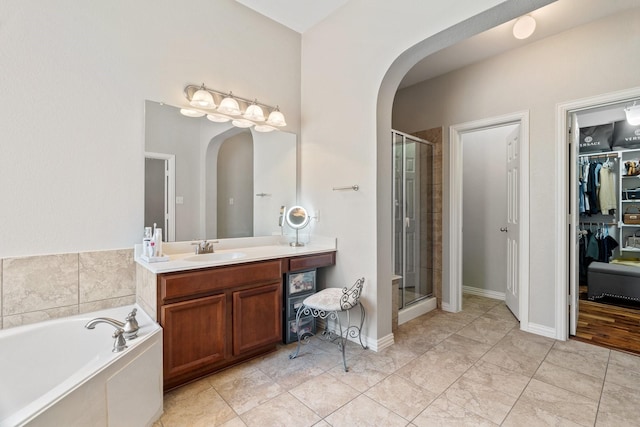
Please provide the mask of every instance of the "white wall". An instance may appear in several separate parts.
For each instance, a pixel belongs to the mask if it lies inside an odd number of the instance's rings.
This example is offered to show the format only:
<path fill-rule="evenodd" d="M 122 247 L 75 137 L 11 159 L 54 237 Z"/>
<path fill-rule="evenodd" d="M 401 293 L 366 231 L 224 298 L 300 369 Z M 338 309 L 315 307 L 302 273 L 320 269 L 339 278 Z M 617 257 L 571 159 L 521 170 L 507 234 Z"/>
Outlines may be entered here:
<path fill-rule="evenodd" d="M 298 133 L 300 126 L 300 35 L 252 11 L 232 0 L 193 0 L 188 3 L 145 0 L 134 1 L 80 2 L 69 0 L 3 0 L 0 4 L 0 94 L 0 197 L 2 209 L 0 220 L 0 257 L 72 252 L 130 247 L 141 239 L 143 229 L 144 99 L 162 101 L 175 105 L 184 104 L 183 89 L 186 84 L 205 83 L 215 89 L 225 90 L 272 105 L 278 104 L 287 118 L 287 130 Z"/>
<path fill-rule="evenodd" d="M 352 0 L 320 24 L 303 34 L 302 79 L 302 93 L 301 184 L 303 205 L 322 211 L 322 218 L 315 230 L 320 234 L 336 235 L 338 239 L 337 266 L 327 278 L 328 285 L 343 286 L 363 275 L 366 279 L 362 299 L 369 312 L 365 333 L 374 340 L 386 339 L 391 333 L 391 109 L 393 96 L 402 77 L 408 69 L 429 53 L 517 16 L 526 9 L 535 8 L 541 1 L 503 3 L 498 0 L 420 1 Z M 360 192 L 333 192 L 332 186 L 360 185 Z M 474 16 L 499 4 L 497 8 L 478 17 Z M 469 22 L 455 25 L 466 19 L 474 17 Z"/>
<path fill-rule="evenodd" d="M 462 275 L 463 285 L 487 291 L 504 294 L 506 289 L 507 269 L 507 242 L 505 233 L 499 231 L 507 225 L 507 136 L 517 125 L 507 125 L 462 134 L 461 142 L 463 155 L 463 222 Z"/>
<path fill-rule="evenodd" d="M 524 110 L 530 110 L 530 267 L 530 323 L 555 328 L 555 267 L 559 261 L 554 255 L 556 221 L 561 221 L 562 206 L 555 206 L 556 178 L 554 155 L 556 144 L 563 141 L 555 141 L 556 105 L 560 103 L 637 86 L 640 56 L 634 54 L 640 47 L 640 10 L 614 16 L 583 26 L 432 80 L 399 91 L 394 106 L 394 127 L 407 133 L 437 126 L 447 127 L 451 125 Z M 447 193 L 445 189 L 445 219 L 447 216 Z M 421 115 L 412 115 L 409 111 L 419 111 Z M 448 175 L 446 158 L 444 176 Z M 445 223 L 445 241 L 447 235 Z"/>

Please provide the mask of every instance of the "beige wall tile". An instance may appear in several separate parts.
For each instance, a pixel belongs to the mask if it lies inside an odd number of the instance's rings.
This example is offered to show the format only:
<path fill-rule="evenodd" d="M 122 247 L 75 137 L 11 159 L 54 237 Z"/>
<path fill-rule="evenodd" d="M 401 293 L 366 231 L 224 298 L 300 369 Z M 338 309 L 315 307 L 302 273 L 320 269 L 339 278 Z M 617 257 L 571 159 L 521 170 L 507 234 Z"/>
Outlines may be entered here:
<path fill-rule="evenodd" d="M 18 258 L 6 258 L 2 264 L 3 286 L 3 316 L 7 316 L 78 304 L 78 254 L 61 254 Z"/>
<path fill-rule="evenodd" d="M 128 296 L 108 299 L 79 304 L 79 313 L 88 313 L 96 311 L 101 310 L 133 304 L 137 301 L 135 295 L 130 295 Z M 125 319 L 117 319 L 123 321 Z"/>
<path fill-rule="evenodd" d="M 132 295 L 136 293 L 135 272 L 135 265 L 132 249 L 125 249 L 95 252 L 85 252 L 79 254 L 79 303 L 84 303 Z"/>
<path fill-rule="evenodd" d="M 136 290 L 137 302 L 153 320 L 157 320 L 157 287 L 156 285 L 157 279 L 156 275 L 140 265 L 136 264 L 136 273 L 137 281 Z"/>
<path fill-rule="evenodd" d="M 7 316 L 4 316 L 3 321 L 3 326 L 5 329 L 18 326 L 41 322 L 53 319 L 71 316 L 78 314 L 78 309 L 77 305 L 71 305 L 73 306 L 60 307 L 44 310 L 30 312 Z"/>

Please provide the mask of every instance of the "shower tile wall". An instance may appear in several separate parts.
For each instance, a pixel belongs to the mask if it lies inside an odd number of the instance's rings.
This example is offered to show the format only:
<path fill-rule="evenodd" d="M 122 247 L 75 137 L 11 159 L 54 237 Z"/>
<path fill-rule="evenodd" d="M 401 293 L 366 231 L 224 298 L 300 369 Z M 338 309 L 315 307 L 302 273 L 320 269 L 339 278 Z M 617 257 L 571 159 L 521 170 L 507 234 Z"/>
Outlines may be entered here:
<path fill-rule="evenodd" d="M 136 286 L 135 279 L 135 267 L 132 249 L 37 256 L 14 258 L 7 258 L 0 260 L 1 277 L 0 286 L 0 328 L 6 328 L 118 306 L 134 303 Z"/>
<path fill-rule="evenodd" d="M 432 183 L 426 188 L 433 193 L 432 203 L 431 207 L 421 208 L 421 220 L 425 226 L 432 225 L 431 246 L 433 253 L 433 257 L 425 257 L 428 259 L 432 258 L 433 266 L 428 260 L 425 265 L 420 267 L 427 270 L 427 274 L 433 274 L 433 292 L 437 299 L 437 306 L 441 309 L 442 297 L 442 202 L 443 198 L 442 191 L 442 132 L 442 127 L 415 132 L 411 134 L 417 137 L 433 143 L 433 158 L 431 164 L 433 168 Z M 423 197 L 422 200 L 429 200 L 432 198 Z M 428 245 L 430 242 L 421 242 L 421 244 Z M 428 250 L 428 246 L 426 246 L 420 250 Z"/>

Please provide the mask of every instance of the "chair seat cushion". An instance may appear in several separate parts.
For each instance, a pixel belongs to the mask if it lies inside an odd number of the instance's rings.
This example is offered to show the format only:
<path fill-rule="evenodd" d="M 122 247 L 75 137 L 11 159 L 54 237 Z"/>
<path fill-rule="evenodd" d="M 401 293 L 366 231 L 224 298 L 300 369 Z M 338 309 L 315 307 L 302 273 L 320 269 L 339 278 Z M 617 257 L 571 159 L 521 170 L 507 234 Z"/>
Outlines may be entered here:
<path fill-rule="evenodd" d="M 332 311 L 342 311 L 340 303 L 340 299 L 344 294 L 342 288 L 326 288 L 304 299 L 303 304 L 310 308 L 327 312 Z"/>

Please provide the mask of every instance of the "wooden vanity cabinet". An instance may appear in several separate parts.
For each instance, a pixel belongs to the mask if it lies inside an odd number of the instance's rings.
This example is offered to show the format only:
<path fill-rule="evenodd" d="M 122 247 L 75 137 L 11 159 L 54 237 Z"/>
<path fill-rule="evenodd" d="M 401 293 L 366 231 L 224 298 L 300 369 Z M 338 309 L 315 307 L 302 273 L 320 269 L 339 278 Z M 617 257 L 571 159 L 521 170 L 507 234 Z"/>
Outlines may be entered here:
<path fill-rule="evenodd" d="M 158 274 L 158 306 L 159 320 L 164 332 L 164 389 L 170 389 L 217 370 L 273 349 L 282 339 L 282 260 L 274 260 L 182 272 Z"/>
<path fill-rule="evenodd" d="M 335 252 L 317 254 L 185 271 L 157 274 L 157 302 L 159 321 L 163 329 L 163 359 L 164 387 L 166 391 L 213 372 L 272 350 L 277 344 L 282 342 L 283 324 L 283 276 L 288 272 L 324 267 L 335 264 Z"/>

